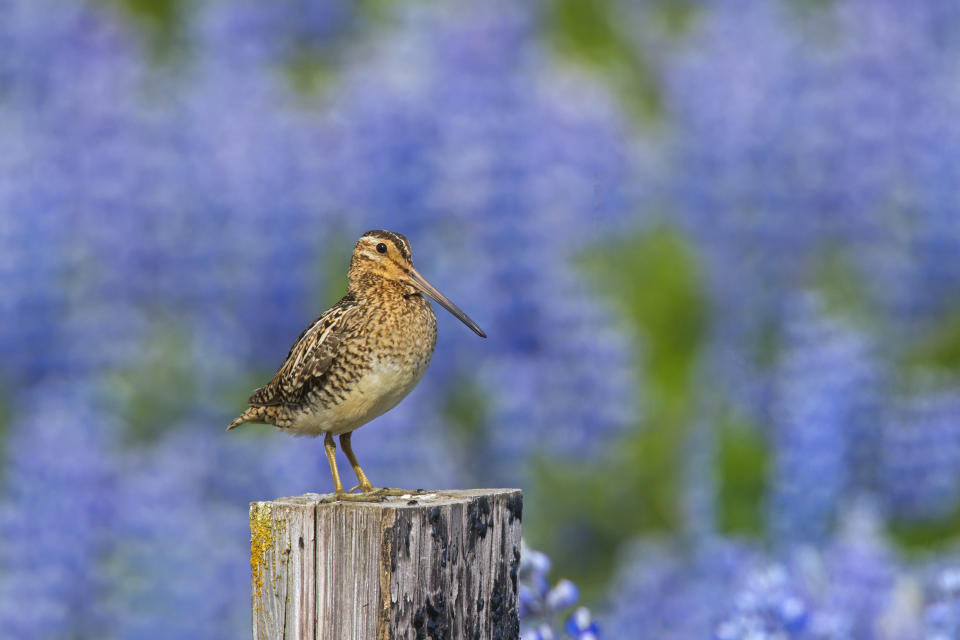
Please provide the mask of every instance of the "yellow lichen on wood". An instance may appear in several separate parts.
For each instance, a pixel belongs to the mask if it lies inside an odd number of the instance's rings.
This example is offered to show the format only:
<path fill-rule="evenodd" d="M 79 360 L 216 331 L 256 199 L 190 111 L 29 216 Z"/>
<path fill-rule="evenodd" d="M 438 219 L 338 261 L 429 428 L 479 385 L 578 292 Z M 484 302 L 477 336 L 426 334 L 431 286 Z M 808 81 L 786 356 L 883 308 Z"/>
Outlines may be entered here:
<path fill-rule="evenodd" d="M 250 559 L 255 595 L 255 601 L 254 605 L 262 609 L 263 572 L 267 562 L 266 553 L 272 548 L 274 540 L 272 512 L 270 504 L 266 502 L 258 502 L 251 504 L 249 515 L 251 536 L 251 552 Z"/>
<path fill-rule="evenodd" d="M 273 575 L 272 588 L 276 591 L 282 576 L 280 571 L 277 571 L 276 563 L 277 561 L 276 549 L 274 555 L 271 559 L 271 566 Z M 286 521 L 283 517 L 278 517 L 272 522 L 278 532 L 282 537 L 286 532 Z M 290 550 L 290 546 L 288 545 L 280 551 L 284 564 L 288 561 Z"/>

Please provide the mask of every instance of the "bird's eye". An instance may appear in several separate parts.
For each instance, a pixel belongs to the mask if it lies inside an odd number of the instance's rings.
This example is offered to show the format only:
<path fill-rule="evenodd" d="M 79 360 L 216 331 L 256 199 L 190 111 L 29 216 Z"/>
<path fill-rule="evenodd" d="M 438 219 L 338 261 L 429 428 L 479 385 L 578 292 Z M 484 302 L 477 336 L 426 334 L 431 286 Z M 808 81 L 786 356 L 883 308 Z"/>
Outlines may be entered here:
<path fill-rule="evenodd" d="M 386 244 L 382 243 L 379 243 L 376 247 L 376 249 L 379 253 L 384 254 L 387 252 L 387 248 Z"/>

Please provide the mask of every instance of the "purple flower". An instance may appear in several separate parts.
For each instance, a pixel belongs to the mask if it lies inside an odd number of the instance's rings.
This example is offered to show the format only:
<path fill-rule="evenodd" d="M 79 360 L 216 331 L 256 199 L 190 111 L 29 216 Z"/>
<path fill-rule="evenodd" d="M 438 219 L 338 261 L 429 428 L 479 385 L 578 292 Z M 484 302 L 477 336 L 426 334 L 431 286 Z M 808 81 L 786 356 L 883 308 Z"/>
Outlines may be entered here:
<path fill-rule="evenodd" d="M 123 486 L 120 490 L 115 549 L 107 573 L 111 580 L 111 595 L 107 601 L 115 614 L 117 638 L 234 638 L 249 632 L 249 612 L 237 603 L 249 601 L 249 554 L 246 501 L 263 497 L 248 485 L 255 480 L 246 476 L 256 455 L 252 450 L 243 457 L 235 446 L 225 449 L 210 431 L 193 424 L 190 429 L 174 429 L 150 450 L 129 452 L 122 459 Z"/>
<path fill-rule="evenodd" d="M 608 609 L 601 618 L 606 637 L 668 640 L 683 640 L 710 637 L 717 620 L 728 613 L 732 605 L 733 588 L 742 572 L 755 565 L 757 553 L 738 543 L 716 538 L 707 538 L 688 553 L 667 544 L 644 541 L 635 542 L 621 558 L 617 574 L 611 584 L 608 597 Z"/>
<path fill-rule="evenodd" d="M 117 470 L 112 456 L 116 425 L 95 406 L 89 386 L 50 382 L 38 387 L 22 399 L 21 409 L 14 413 L 5 447 L 5 482 L 0 504 L 0 536 L 5 541 L 0 550 L 0 636 L 22 638 L 51 638 L 78 635 L 103 637 L 114 621 L 104 604 L 109 585 L 103 576 L 103 567 L 109 562 L 114 536 Z"/>
<path fill-rule="evenodd" d="M 960 632 L 960 565 L 948 563 L 938 569 L 935 573 L 931 584 L 928 589 L 929 593 L 923 616 L 923 636 L 925 640 L 944 640 L 957 637 Z"/>
<path fill-rule="evenodd" d="M 751 638 L 845 638 L 830 622 L 816 619 L 808 597 L 787 568 L 779 564 L 774 563 L 748 571 L 734 597 L 732 611 L 727 617 L 718 623 L 713 636 L 715 640 L 744 640 Z"/>
<path fill-rule="evenodd" d="M 562 628 L 568 637 L 584 640 L 596 640 L 599 636 L 599 627 L 592 619 L 588 609 L 581 606 L 570 614 L 569 610 L 579 599 L 579 591 L 574 583 L 564 578 L 551 587 L 548 578 L 551 560 L 544 554 L 524 546 L 521 553 L 521 562 L 519 570 L 519 613 L 521 624 L 521 639 L 526 640 L 559 640 Z"/>
<path fill-rule="evenodd" d="M 625 126 L 603 93 L 589 85 L 569 94 L 540 48 L 531 43 L 533 14 L 513 5 L 498 3 L 493 7 L 470 5 L 454 11 L 437 8 L 404 10 L 395 33 L 377 43 L 371 56 L 348 70 L 336 94 L 330 126 L 337 143 L 340 176 L 335 184 L 343 209 L 359 215 L 366 225 L 396 228 L 411 237 L 420 270 L 477 319 L 491 338 L 482 343 L 464 338 L 461 328 L 440 313 L 440 342 L 432 369 L 452 388 L 468 382 L 483 399 L 487 413 L 477 417 L 489 435 L 469 445 L 469 454 L 494 462 L 484 470 L 506 479 L 521 477 L 519 462 L 534 452 L 551 455 L 595 454 L 606 441 L 632 421 L 634 378 L 631 341 L 609 311 L 602 306 L 572 264 L 574 251 L 602 239 L 600 228 L 614 229 L 627 219 L 632 195 L 625 180 L 633 152 L 621 140 Z"/>
<path fill-rule="evenodd" d="M 843 515 L 838 533 L 826 548 L 823 555 L 825 585 L 822 596 L 825 608 L 838 618 L 845 618 L 853 638 L 871 638 L 883 618 L 889 618 L 894 605 L 898 574 L 903 568 L 899 559 L 884 537 L 881 515 L 874 504 L 863 501 L 854 503 Z"/>
<path fill-rule="evenodd" d="M 589 610 L 584 607 L 579 607 L 567 620 L 564 628 L 568 637 L 578 640 L 598 640 L 600 633 L 599 627 L 592 618 Z"/>
<path fill-rule="evenodd" d="M 887 508 L 893 517 L 905 519 L 928 519 L 947 516 L 953 511 L 960 497 L 960 397 L 951 392 L 929 394 L 907 399 L 897 409 L 883 430 L 881 467 L 884 496 Z"/>
<path fill-rule="evenodd" d="M 799 299 L 789 312 L 784 352 L 776 372 L 773 435 L 774 465 L 770 503 L 771 527 L 776 540 L 790 542 L 824 540 L 839 504 L 852 486 L 851 467 L 854 428 L 864 418 L 858 413 L 874 391 L 869 348 L 862 336 L 852 329 L 825 316 L 819 300 L 812 295 Z"/>
<path fill-rule="evenodd" d="M 945 313 L 960 291 L 952 259 L 958 245 L 955 181 L 947 164 L 958 153 L 957 86 L 951 80 L 957 47 L 957 14 L 937 1 L 912 3 L 907 11 L 900 3 L 847 0 L 804 14 L 789 3 L 705 3 L 681 53 L 663 62 L 664 106 L 674 134 L 669 146 L 666 198 L 674 213 L 668 218 L 684 227 L 703 261 L 713 312 L 715 350 L 725 357 L 730 391 L 758 422 L 766 420 L 767 351 L 764 340 L 779 330 L 783 307 L 798 290 L 816 287 L 832 290 L 840 280 L 848 282 L 847 290 L 831 293 L 842 310 L 881 317 L 890 350 L 905 349 L 945 321 Z"/>

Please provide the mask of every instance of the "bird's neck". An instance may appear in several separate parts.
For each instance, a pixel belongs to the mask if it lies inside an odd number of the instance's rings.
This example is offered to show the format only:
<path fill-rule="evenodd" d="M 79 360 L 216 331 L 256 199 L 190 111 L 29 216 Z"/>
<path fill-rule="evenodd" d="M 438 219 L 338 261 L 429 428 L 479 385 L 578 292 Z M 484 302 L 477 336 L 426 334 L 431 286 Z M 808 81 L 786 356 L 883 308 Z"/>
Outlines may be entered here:
<path fill-rule="evenodd" d="M 418 292 L 410 285 L 399 281 L 386 278 L 377 274 L 369 273 L 363 273 L 349 279 L 348 294 L 358 299 L 371 298 L 403 298 Z"/>

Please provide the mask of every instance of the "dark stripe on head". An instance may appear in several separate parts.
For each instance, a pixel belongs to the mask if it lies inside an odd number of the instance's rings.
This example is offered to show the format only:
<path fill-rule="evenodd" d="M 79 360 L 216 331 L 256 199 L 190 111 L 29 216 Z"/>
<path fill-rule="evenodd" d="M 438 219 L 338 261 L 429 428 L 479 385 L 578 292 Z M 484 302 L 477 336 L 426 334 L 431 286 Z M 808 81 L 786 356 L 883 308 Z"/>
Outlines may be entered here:
<path fill-rule="evenodd" d="M 397 248 L 406 261 L 412 263 L 411 249 L 409 243 L 405 237 L 401 234 L 385 230 L 371 230 L 364 233 L 362 237 L 370 237 L 388 240 L 392 242 Z"/>

